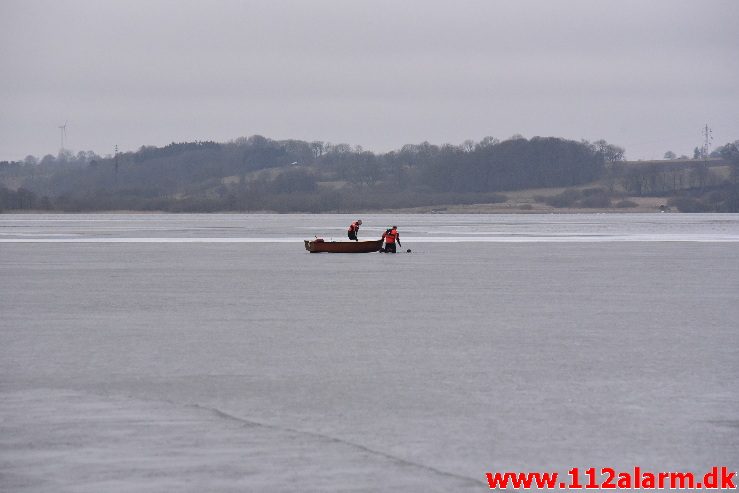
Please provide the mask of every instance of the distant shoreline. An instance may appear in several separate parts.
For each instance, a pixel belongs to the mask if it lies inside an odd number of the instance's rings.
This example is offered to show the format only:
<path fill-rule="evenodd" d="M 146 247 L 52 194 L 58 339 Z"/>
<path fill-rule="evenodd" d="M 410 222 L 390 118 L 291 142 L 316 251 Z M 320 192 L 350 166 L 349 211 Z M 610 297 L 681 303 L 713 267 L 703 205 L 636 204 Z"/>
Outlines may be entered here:
<path fill-rule="evenodd" d="M 364 213 L 387 214 L 575 214 L 630 214 L 662 212 L 659 206 L 666 206 L 668 200 L 664 197 L 644 197 L 628 196 L 623 198 L 637 205 L 630 207 L 585 208 L 573 207 L 555 207 L 536 201 L 535 196 L 555 194 L 565 189 L 533 189 L 505 193 L 507 201 L 498 203 L 458 204 L 434 205 L 392 209 L 357 209 L 337 211 L 311 212 L 300 211 L 280 212 L 267 210 L 251 211 L 234 211 L 230 210 L 218 211 L 187 212 L 158 210 L 152 211 L 130 210 L 67 211 L 32 209 L 1 211 L 0 215 L 7 214 L 47 214 L 51 215 L 62 214 L 124 214 L 139 215 L 162 214 L 311 214 L 319 215 L 332 214 L 360 214 Z M 665 212 L 678 212 L 674 207 Z"/>

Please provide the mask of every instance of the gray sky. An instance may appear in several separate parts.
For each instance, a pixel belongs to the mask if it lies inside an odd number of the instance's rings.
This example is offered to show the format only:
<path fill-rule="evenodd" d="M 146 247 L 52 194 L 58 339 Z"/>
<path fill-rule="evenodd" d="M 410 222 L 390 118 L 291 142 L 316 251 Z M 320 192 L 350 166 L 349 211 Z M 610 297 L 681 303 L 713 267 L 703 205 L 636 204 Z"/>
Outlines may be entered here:
<path fill-rule="evenodd" d="M 347 143 L 378 152 L 424 141 L 455 144 L 489 135 L 503 139 L 519 133 L 528 138 L 538 135 L 593 140 L 601 138 L 626 147 L 628 159 L 660 158 L 666 150 L 688 154 L 702 142 L 701 127 L 706 123 L 713 129 L 715 146 L 739 138 L 739 0 L 498 1 L 279 1 L 72 1 L 0 0 L 0 160 L 59 152 L 61 124 L 68 121 L 67 149 L 109 154 L 117 143 L 122 150 L 191 140 L 226 140 L 257 134 L 276 139 L 293 138 Z"/>

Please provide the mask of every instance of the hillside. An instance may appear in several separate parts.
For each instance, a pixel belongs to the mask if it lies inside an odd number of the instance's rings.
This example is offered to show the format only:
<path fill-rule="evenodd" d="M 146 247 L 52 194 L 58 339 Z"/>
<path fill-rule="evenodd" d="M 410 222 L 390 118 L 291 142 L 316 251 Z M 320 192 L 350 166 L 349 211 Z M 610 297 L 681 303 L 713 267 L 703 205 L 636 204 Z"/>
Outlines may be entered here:
<path fill-rule="evenodd" d="M 601 140 L 591 144 L 552 137 L 514 138 L 502 141 L 488 137 L 479 142 L 468 141 L 459 146 L 422 143 L 379 155 L 350 145 L 292 140 L 276 141 L 258 135 L 225 143 L 207 142 L 173 143 L 163 147 L 149 147 L 105 157 L 83 152 L 74 155 L 66 151 L 39 159 L 30 156 L 23 162 L 0 162 L 0 208 L 7 210 L 91 211 L 122 210 L 189 212 L 235 211 L 311 212 L 341 212 L 379 210 L 415 210 L 419 212 L 465 210 L 541 212 L 571 209 L 612 209 L 650 210 L 675 195 L 714 192 L 712 210 L 731 209 L 732 167 L 736 157 L 731 146 L 723 158 L 684 161 L 623 162 L 623 149 Z M 644 200 L 656 196 L 660 201 Z"/>
<path fill-rule="evenodd" d="M 377 154 L 344 144 L 290 140 L 277 142 L 258 135 L 226 143 L 204 142 L 172 144 L 162 147 L 143 147 L 137 151 L 104 158 L 88 154 L 47 156 L 39 161 L 30 159 L 22 163 L 4 163 L 0 168 L 0 182 L 10 190 L 27 192 L 60 210 L 121 210 L 213 211 L 218 210 L 254 211 L 265 210 L 281 212 L 300 211 L 315 212 L 378 209 L 453 203 L 497 202 L 503 200 L 496 192 L 533 187 L 570 186 L 589 182 L 601 175 L 604 162 L 602 155 L 594 145 L 555 138 L 512 139 L 500 142 L 493 138 L 461 146 L 423 144 L 403 146 L 400 150 Z"/>

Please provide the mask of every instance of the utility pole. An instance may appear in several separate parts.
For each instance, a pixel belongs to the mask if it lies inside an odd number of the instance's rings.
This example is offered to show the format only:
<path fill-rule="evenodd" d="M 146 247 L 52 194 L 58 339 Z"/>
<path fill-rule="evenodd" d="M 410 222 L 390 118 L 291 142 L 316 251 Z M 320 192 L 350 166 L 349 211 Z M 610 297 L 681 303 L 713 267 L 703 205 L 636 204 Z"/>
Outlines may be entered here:
<path fill-rule="evenodd" d="M 706 123 L 701 131 L 703 138 L 703 144 L 700 151 L 702 159 L 702 163 L 699 164 L 696 169 L 697 170 L 699 185 L 701 192 L 703 191 L 709 176 L 709 168 L 708 163 L 710 146 L 713 139 L 712 134 L 712 130 Z"/>
<path fill-rule="evenodd" d="M 704 138 L 704 140 L 702 152 L 705 164 L 707 165 L 708 155 L 709 157 L 709 151 L 713 138 L 712 133 L 712 129 L 706 124 L 702 130 L 702 134 Z"/>
<path fill-rule="evenodd" d="M 60 150 L 64 152 L 64 140 L 66 136 L 67 132 L 66 130 L 67 126 L 67 121 L 65 121 L 65 124 L 57 127 L 60 129 L 61 139 L 61 145 Z"/>

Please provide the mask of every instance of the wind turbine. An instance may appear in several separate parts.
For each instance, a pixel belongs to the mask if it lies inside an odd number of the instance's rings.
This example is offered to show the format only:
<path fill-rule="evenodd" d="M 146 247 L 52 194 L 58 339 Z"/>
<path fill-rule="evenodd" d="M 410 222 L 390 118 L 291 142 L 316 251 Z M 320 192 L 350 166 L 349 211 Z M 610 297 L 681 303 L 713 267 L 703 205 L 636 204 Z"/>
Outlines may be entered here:
<path fill-rule="evenodd" d="M 64 150 L 64 140 L 67 134 L 67 129 L 66 131 L 67 126 L 67 122 L 65 119 L 65 124 L 61 126 L 57 127 L 60 129 L 61 137 L 61 150 Z"/>

